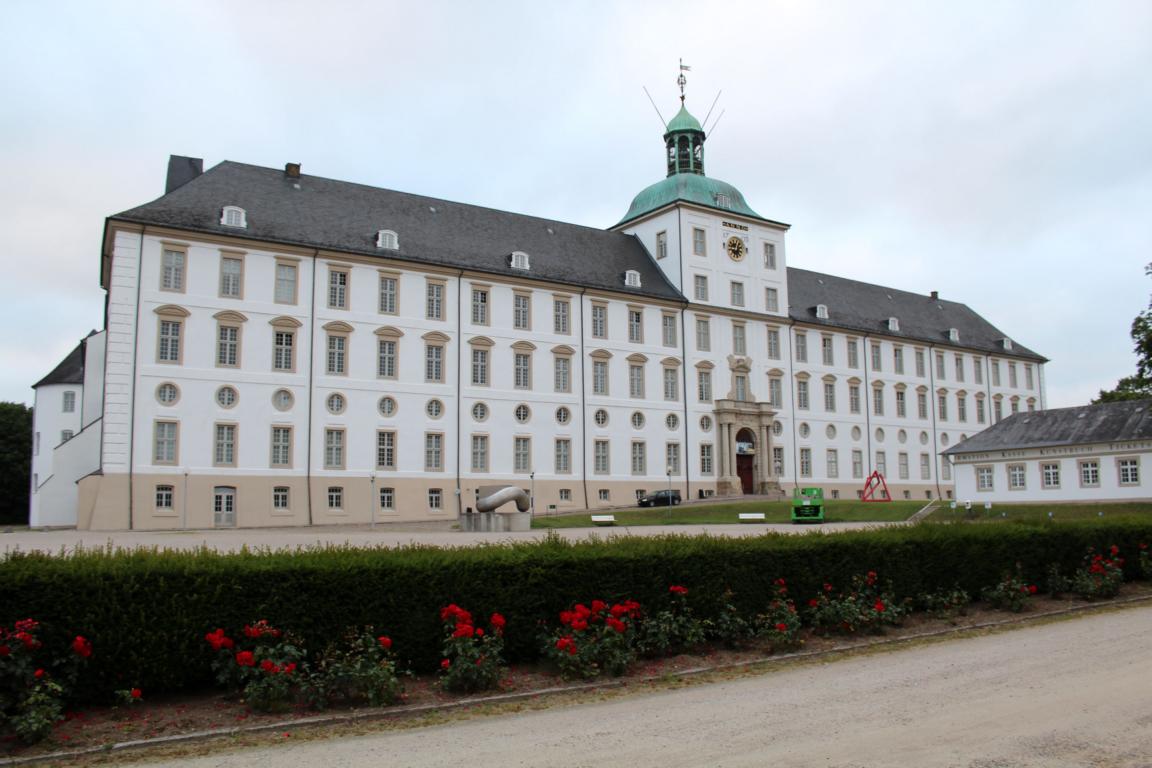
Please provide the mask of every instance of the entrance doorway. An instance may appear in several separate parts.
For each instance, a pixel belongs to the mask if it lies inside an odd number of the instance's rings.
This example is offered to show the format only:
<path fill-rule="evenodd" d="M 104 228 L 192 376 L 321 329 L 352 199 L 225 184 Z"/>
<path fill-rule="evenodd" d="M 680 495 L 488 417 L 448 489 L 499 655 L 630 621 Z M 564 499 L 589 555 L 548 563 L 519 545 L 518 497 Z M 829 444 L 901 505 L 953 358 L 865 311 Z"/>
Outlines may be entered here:
<path fill-rule="evenodd" d="M 236 492 L 234 487 L 226 487 L 222 486 L 214 488 L 214 527 L 235 527 L 235 500 Z"/>
<path fill-rule="evenodd" d="M 754 473 L 756 447 L 754 434 L 751 429 L 743 428 L 736 434 L 736 469 L 741 485 L 742 490 L 744 494 L 751 494 L 755 492 Z"/>

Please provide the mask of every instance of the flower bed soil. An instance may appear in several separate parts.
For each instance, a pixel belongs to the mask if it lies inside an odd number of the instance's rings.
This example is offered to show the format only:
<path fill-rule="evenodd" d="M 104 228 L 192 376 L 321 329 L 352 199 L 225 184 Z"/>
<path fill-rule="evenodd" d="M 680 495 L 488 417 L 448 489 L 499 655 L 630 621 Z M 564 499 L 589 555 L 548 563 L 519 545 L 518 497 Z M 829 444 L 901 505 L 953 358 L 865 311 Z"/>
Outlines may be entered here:
<path fill-rule="evenodd" d="M 336 709 L 319 712 L 301 709 L 283 713 L 259 713 L 217 691 L 145 698 L 131 707 L 97 707 L 68 713 L 46 741 L 26 747 L 9 736 L 0 743 L 0 766 L 118 751 L 123 759 L 123 749 L 168 743 L 183 737 L 200 738 L 275 730 L 277 738 L 290 738 L 294 730 L 354 719 L 413 719 L 444 708 L 476 708 L 497 699 L 540 698 L 566 691 L 618 687 L 671 680 L 698 673 L 755 666 L 759 663 L 808 657 L 825 653 L 858 650 L 877 645 L 1054 616 L 1086 608 L 1103 608 L 1120 603 L 1152 599 L 1152 584 L 1125 584 L 1118 599 L 1090 602 L 1070 597 L 1055 599 L 1043 596 L 1030 599 L 1026 610 L 1019 614 L 990 609 L 982 603 L 972 603 L 964 615 L 942 620 L 919 612 L 909 615 L 899 627 L 889 627 L 881 634 L 822 637 L 805 628 L 801 648 L 775 656 L 763 642 L 738 649 L 704 645 L 694 653 L 656 659 L 641 659 L 621 678 L 601 678 L 588 682 L 566 682 L 547 666 L 514 666 L 505 673 L 499 690 L 467 697 L 443 692 L 434 676 L 404 677 L 405 691 L 399 704 L 386 708 Z"/>

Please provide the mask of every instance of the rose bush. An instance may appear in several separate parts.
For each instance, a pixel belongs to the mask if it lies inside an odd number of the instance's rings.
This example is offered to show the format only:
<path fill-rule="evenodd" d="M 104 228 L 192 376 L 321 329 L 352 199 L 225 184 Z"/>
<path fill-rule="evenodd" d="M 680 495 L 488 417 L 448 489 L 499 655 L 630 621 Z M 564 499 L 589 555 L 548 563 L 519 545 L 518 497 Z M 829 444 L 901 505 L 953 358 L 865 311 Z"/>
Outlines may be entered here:
<path fill-rule="evenodd" d="M 597 598 L 588 604 L 578 603 L 559 614 L 560 626 L 545 637 L 542 644 L 545 656 L 553 662 L 562 676 L 567 679 L 588 679 L 604 674 L 621 676 L 635 660 L 635 623 L 641 612 L 639 603 L 629 600 L 611 605 Z"/>
<path fill-rule="evenodd" d="M 453 603 L 443 608 L 440 613 L 444 635 L 441 666 L 441 686 L 446 690 L 456 692 L 472 692 L 494 688 L 498 685 L 504 670 L 503 649 L 503 638 L 506 620 L 500 613 L 493 613 L 489 619 L 489 628 L 487 632 L 473 620 L 472 614 Z"/>
<path fill-rule="evenodd" d="M 64 706 L 72 692 L 81 667 L 93 654 L 93 644 L 83 636 L 75 636 L 67 651 L 48 648 L 41 639 L 42 625 L 31 617 L 15 622 L 12 627 L 0 627 L 0 734 L 10 731 L 24 743 L 34 743 L 46 737 L 57 722 L 63 719 Z"/>

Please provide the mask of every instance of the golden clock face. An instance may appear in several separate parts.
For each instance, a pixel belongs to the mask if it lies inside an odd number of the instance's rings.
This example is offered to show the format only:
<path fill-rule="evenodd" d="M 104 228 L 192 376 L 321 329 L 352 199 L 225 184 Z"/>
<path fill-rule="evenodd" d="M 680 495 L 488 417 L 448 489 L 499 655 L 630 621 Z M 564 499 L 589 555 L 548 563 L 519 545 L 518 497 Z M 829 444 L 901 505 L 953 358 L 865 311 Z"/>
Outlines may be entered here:
<path fill-rule="evenodd" d="M 741 238 L 734 236 L 727 241 L 726 248 L 728 254 L 733 261 L 738 261 L 742 260 L 746 253 L 746 246 Z"/>

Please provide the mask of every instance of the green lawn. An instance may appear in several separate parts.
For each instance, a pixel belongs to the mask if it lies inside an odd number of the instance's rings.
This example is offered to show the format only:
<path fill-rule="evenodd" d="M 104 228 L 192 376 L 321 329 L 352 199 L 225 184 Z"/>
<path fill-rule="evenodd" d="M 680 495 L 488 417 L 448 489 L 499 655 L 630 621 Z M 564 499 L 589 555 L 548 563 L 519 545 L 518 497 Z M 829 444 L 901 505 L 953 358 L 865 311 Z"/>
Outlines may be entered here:
<path fill-rule="evenodd" d="M 1011 504 L 994 504 L 991 511 L 986 511 L 982 504 L 974 505 L 972 518 L 968 518 L 962 503 L 954 511 L 946 504 L 932 513 L 927 519 L 931 521 L 958 521 L 969 519 L 992 521 L 1010 520 L 1025 521 L 1041 521 L 1049 519 L 1049 512 L 1055 521 L 1064 520 L 1124 516 L 1152 516 L 1152 503 L 1143 502 L 1123 503 L 1031 505 Z"/>
<path fill-rule="evenodd" d="M 736 502 L 719 502 L 640 509 L 612 510 L 618 526 L 663 525 L 735 524 L 739 522 L 738 514 L 746 512 L 765 512 L 767 523 L 790 523 L 791 502 L 740 501 Z M 910 501 L 895 501 L 883 503 L 868 503 L 855 500 L 835 500 L 826 503 L 826 522 L 884 522 L 905 520 L 921 508 L 924 502 Z M 576 528 L 592 526 L 590 513 L 549 517 L 543 516 L 534 518 L 532 528 Z"/>

